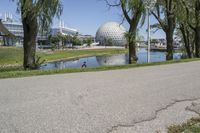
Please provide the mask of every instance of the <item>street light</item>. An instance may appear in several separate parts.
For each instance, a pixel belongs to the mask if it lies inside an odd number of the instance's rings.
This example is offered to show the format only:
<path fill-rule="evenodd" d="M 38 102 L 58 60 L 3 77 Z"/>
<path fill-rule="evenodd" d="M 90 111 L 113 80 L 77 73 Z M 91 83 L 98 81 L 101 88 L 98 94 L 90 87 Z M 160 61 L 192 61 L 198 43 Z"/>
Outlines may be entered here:
<path fill-rule="evenodd" d="M 151 41 L 150 26 L 150 12 L 154 7 L 157 1 L 158 0 L 143 0 L 144 5 L 147 10 L 148 18 L 148 36 L 147 37 L 148 41 L 148 45 L 147 58 L 147 62 L 150 63 L 150 47 L 151 43 L 150 45 Z"/>

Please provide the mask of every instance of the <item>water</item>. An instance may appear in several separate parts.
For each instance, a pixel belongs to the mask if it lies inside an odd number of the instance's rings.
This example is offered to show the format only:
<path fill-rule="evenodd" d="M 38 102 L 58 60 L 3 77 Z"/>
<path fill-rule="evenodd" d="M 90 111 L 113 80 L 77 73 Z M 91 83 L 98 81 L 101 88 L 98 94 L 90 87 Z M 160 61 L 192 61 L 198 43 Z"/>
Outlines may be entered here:
<path fill-rule="evenodd" d="M 39 69 L 42 70 L 59 69 L 72 68 L 81 68 L 81 67 L 85 61 L 87 65 L 87 67 L 95 67 L 106 66 L 119 65 L 123 65 L 128 64 L 128 55 L 126 54 L 118 54 L 120 55 L 104 56 L 97 56 L 82 58 L 74 60 L 59 61 L 47 63 L 42 65 L 41 66 Z M 164 52 L 151 52 L 151 62 L 161 62 L 166 61 L 166 53 Z M 137 54 L 138 58 L 138 62 L 136 62 L 140 64 L 148 62 L 147 61 L 147 50 L 145 49 L 140 49 Z M 181 59 L 181 53 L 178 53 L 174 54 L 174 59 L 176 60 Z"/>

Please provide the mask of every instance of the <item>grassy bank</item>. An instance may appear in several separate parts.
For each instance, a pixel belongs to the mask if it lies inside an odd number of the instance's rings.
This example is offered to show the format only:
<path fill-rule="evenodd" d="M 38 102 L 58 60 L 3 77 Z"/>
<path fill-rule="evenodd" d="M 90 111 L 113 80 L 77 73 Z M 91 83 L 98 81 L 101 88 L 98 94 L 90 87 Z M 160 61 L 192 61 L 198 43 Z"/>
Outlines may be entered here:
<path fill-rule="evenodd" d="M 5 48 L 1 48 L 0 46 L 0 65 L 7 65 L 18 64 L 22 64 L 23 54 L 23 50 L 18 48 L 9 47 Z"/>
<path fill-rule="evenodd" d="M 44 53 L 39 52 L 37 55 L 43 59 L 46 59 L 44 60 L 48 61 L 62 60 L 78 58 L 82 57 L 95 56 L 110 55 L 117 54 L 127 53 L 128 51 L 125 49 L 92 49 L 88 50 L 73 50 L 63 51 L 59 51 L 47 53 L 42 52 Z"/>
<path fill-rule="evenodd" d="M 52 52 L 54 51 L 42 52 L 43 51 L 37 52 L 37 56 L 41 57 L 41 60 L 50 61 L 61 60 L 75 58 L 90 56 L 103 55 L 108 55 L 125 53 L 128 51 L 124 49 L 92 49 L 90 50 L 74 50 L 56 51 Z M 7 47 L 8 48 L 0 48 L 0 66 L 11 65 L 21 65 L 23 60 L 23 49 L 19 48 L 9 47 L 11 48 Z"/>
<path fill-rule="evenodd" d="M 200 118 L 194 118 L 185 123 L 180 125 L 174 125 L 169 127 L 168 132 L 169 133 L 200 133 Z"/>
<path fill-rule="evenodd" d="M 1 68 L 0 71 L 0 78 L 6 78 L 23 77 L 32 76 L 41 75 L 45 75 L 60 74 L 67 73 L 84 72 L 100 71 L 104 71 L 120 69 L 126 69 L 138 67 L 152 66 L 159 65 L 164 65 L 168 64 L 181 63 L 195 61 L 199 61 L 200 59 L 183 59 L 185 60 L 169 61 L 165 62 L 161 62 L 145 64 L 134 64 L 130 65 L 112 66 L 102 67 L 90 68 L 86 68 L 82 69 L 82 68 L 71 69 L 55 70 L 51 70 L 43 71 L 39 70 L 25 71 L 21 68 L 16 67 L 6 68 Z"/>

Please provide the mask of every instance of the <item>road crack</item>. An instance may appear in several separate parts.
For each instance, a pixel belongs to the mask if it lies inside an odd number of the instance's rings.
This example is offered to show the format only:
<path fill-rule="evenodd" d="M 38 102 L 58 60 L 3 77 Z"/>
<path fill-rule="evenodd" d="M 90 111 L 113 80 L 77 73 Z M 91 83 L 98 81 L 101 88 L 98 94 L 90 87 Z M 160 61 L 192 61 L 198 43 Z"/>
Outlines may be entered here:
<path fill-rule="evenodd" d="M 164 107 L 161 108 L 155 111 L 154 115 L 150 118 L 143 120 L 137 121 L 130 124 L 119 124 L 115 126 L 114 126 L 106 132 L 108 133 L 112 133 L 112 132 L 117 130 L 119 128 L 127 128 L 137 126 L 135 125 L 140 124 L 146 122 L 150 122 L 156 119 L 157 119 L 158 114 L 163 111 L 164 111 L 173 106 L 176 104 L 184 102 L 191 102 L 195 101 L 200 100 L 200 96 L 199 98 L 186 99 L 180 100 L 172 100 L 174 101 Z M 187 111 L 191 111 L 198 114 L 199 115 L 200 115 L 200 113 L 198 113 L 198 112 L 191 109 L 187 107 L 186 108 Z"/>
<path fill-rule="evenodd" d="M 193 104 L 189 107 L 190 106 L 186 107 L 187 112 L 188 111 L 193 112 L 199 115 L 200 115 L 200 112 L 194 109 L 193 107 L 200 105 L 200 104 L 195 103 L 191 103 Z"/>

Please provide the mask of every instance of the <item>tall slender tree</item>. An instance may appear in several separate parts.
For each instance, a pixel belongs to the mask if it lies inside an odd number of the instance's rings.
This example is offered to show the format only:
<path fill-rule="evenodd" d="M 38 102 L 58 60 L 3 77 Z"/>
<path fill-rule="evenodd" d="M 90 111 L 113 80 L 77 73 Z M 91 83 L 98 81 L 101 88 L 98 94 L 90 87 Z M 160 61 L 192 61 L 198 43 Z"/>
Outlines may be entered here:
<path fill-rule="evenodd" d="M 24 34 L 24 45 L 23 43 L 24 51 L 24 64 L 23 62 L 24 69 L 35 69 L 37 65 L 36 62 L 35 56 L 36 52 L 36 44 L 37 36 L 39 29 L 42 29 L 42 31 L 49 29 L 48 28 L 52 23 L 53 18 L 56 14 L 56 16 L 60 16 L 62 12 L 62 8 L 61 1 L 59 0 L 17 0 L 18 10 L 20 12 L 23 26 Z"/>
<path fill-rule="evenodd" d="M 125 36 L 126 36 L 129 48 L 129 64 L 130 64 L 137 61 L 136 48 L 136 41 L 137 29 L 139 25 L 139 23 L 143 24 L 145 19 L 146 13 L 143 2 L 142 0 L 118 0 L 115 4 L 111 4 L 108 0 L 105 0 L 108 6 L 112 7 L 116 6 L 121 8 L 123 16 L 123 20 L 126 20 L 129 25 L 129 29 Z"/>
<path fill-rule="evenodd" d="M 159 23 L 159 27 L 161 27 L 165 33 L 166 34 L 167 48 L 167 60 L 172 60 L 173 58 L 173 37 L 176 26 L 176 15 L 175 17 L 176 5 L 177 7 L 175 0 L 158 0 L 156 6 L 154 7 L 156 7 L 154 11 L 152 11 L 153 16 L 157 19 Z M 165 17 L 162 17 L 163 16 Z"/>

